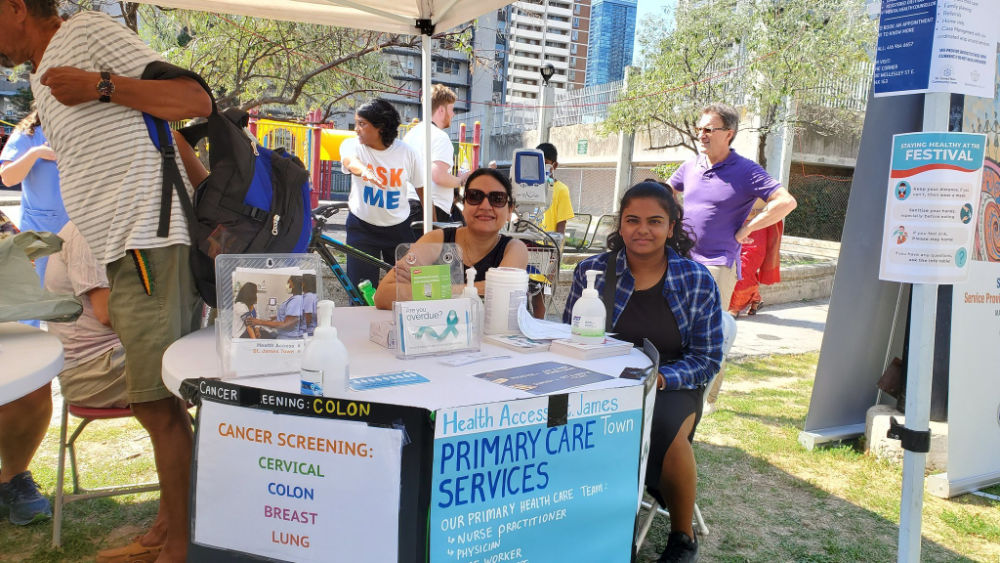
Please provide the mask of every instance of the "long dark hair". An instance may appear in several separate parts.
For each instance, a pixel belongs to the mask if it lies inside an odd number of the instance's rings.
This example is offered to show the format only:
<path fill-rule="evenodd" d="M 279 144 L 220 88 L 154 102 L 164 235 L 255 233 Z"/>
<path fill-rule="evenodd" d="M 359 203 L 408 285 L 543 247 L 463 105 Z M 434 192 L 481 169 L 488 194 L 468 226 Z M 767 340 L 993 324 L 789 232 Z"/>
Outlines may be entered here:
<path fill-rule="evenodd" d="M 387 101 L 381 98 L 374 98 L 361 106 L 357 109 L 356 113 L 370 123 L 379 130 L 382 143 L 387 147 L 391 146 L 398 134 L 398 129 L 401 123 L 400 117 L 398 111 Z"/>
<path fill-rule="evenodd" d="M 690 257 L 690 250 L 695 245 L 694 236 L 683 222 L 683 209 L 676 200 L 670 187 L 654 179 L 647 179 L 628 189 L 622 197 L 619 207 L 618 225 L 615 231 L 609 235 L 607 243 L 609 250 L 616 251 L 624 247 L 624 241 L 620 234 L 621 222 L 621 213 L 634 199 L 643 198 L 654 199 L 668 215 L 668 219 L 674 226 L 672 236 L 666 240 L 665 246 L 673 249 L 680 255 L 686 258 Z"/>
<path fill-rule="evenodd" d="M 30 113 L 17 124 L 16 129 L 30 136 L 34 136 L 36 128 L 41 126 L 40 118 L 36 109 L 34 109 L 34 104 L 32 104 L 32 109 Z"/>
<path fill-rule="evenodd" d="M 255 283 L 247 282 L 242 285 L 234 301 L 237 302 L 243 303 L 249 307 L 254 306 L 257 302 L 258 287 Z"/>

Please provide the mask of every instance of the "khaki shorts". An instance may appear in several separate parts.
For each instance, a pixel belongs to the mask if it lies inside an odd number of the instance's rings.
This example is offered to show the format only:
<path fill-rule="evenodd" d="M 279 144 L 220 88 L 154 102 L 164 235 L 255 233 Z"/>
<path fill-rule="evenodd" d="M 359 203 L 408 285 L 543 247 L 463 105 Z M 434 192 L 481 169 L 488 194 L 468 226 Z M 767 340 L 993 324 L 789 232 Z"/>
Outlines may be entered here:
<path fill-rule="evenodd" d="M 81 362 L 74 367 L 63 370 L 59 375 L 60 390 L 64 400 L 73 405 L 97 408 L 124 407 L 128 405 L 126 386 L 125 354 L 123 348 L 119 345 L 91 359 Z"/>
<path fill-rule="evenodd" d="M 716 282 L 720 293 L 720 305 L 723 311 L 727 311 L 737 282 L 737 277 L 736 264 L 730 267 L 719 265 L 707 265 L 706 267 Z"/>
<path fill-rule="evenodd" d="M 168 346 L 195 328 L 198 318 L 194 313 L 196 304 L 200 304 L 194 288 L 194 283 L 189 264 L 189 247 L 185 244 L 139 251 L 143 268 L 139 266 L 135 251 L 129 250 L 126 256 L 107 265 L 107 276 L 110 284 L 109 311 L 113 330 L 118 334 L 126 353 L 126 382 L 128 403 L 145 403 L 167 398 L 172 395 L 163 384 L 161 374 L 162 357 Z"/>

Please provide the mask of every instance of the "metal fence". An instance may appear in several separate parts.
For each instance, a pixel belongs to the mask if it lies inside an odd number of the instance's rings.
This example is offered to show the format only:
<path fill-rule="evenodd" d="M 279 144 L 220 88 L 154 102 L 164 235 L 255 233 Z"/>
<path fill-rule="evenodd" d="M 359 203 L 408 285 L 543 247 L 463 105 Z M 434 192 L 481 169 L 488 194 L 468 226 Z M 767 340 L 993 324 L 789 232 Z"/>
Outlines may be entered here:
<path fill-rule="evenodd" d="M 840 242 L 847 211 L 853 176 L 850 170 L 839 169 L 835 170 L 813 167 L 794 165 L 788 187 L 790 192 L 797 200 L 798 206 L 785 220 L 785 235 Z"/>
<path fill-rule="evenodd" d="M 853 173 L 848 169 L 828 167 L 813 167 L 794 164 L 788 188 L 798 201 L 798 207 L 785 219 L 785 231 L 787 235 L 833 241 L 840 241 L 846 215 Z M 615 168 L 609 167 L 585 168 L 560 167 L 555 176 L 569 187 L 574 211 L 579 214 L 590 214 L 593 218 L 592 227 L 602 215 L 612 214 L 615 207 L 614 196 Z M 648 167 L 635 166 L 631 170 L 628 187 L 649 178 L 663 181 Z"/>

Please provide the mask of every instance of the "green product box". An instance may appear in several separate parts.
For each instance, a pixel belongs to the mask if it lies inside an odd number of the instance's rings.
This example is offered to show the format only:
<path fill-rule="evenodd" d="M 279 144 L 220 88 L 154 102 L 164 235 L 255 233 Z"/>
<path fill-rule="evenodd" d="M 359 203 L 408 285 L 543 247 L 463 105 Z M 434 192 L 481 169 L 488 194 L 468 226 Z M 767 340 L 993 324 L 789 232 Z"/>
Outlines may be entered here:
<path fill-rule="evenodd" d="M 448 299 L 452 298 L 451 266 L 446 264 L 412 267 L 411 274 L 412 300 L 417 301 Z"/>

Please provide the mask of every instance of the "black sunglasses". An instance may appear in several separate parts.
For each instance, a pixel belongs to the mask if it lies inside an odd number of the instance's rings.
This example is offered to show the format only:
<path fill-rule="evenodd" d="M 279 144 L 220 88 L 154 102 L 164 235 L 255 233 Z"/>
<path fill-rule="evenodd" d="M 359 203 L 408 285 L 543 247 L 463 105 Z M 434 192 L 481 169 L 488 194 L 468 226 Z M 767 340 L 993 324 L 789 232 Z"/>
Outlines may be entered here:
<path fill-rule="evenodd" d="M 487 193 L 481 190 L 465 188 L 464 202 L 471 205 L 480 205 L 487 198 L 491 206 L 495 208 L 501 208 L 508 205 L 509 197 L 505 191 L 495 191 Z"/>

